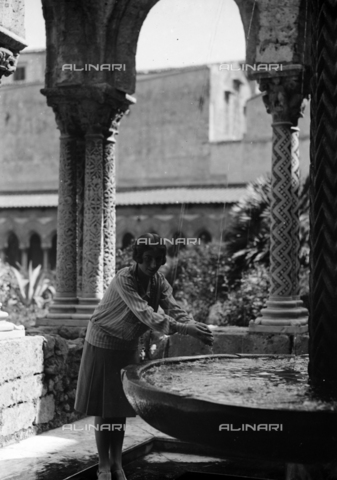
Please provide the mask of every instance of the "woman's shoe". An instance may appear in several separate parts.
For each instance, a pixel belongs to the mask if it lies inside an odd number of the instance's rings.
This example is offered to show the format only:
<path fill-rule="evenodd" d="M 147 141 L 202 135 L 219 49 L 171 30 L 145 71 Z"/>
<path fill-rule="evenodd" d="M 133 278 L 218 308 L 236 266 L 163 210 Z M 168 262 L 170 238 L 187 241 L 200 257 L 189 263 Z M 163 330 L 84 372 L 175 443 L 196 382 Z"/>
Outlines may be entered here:
<path fill-rule="evenodd" d="M 97 475 L 98 480 L 111 480 L 111 473 L 109 472 L 98 472 Z"/>
<path fill-rule="evenodd" d="M 111 480 L 127 480 L 125 476 L 124 471 L 123 469 L 119 469 L 111 472 Z"/>

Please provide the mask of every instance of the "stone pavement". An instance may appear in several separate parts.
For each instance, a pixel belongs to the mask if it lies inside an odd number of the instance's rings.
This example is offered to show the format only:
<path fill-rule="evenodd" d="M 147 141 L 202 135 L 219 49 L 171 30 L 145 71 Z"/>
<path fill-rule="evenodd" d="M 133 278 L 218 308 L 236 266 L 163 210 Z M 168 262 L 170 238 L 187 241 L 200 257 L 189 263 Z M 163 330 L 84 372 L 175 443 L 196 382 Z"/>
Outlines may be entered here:
<path fill-rule="evenodd" d="M 71 424 L 37 435 L 0 449 L 0 480 L 61 480 L 81 469 L 86 468 L 97 463 L 97 455 L 93 425 L 94 417 L 88 417 Z M 163 433 L 159 432 L 146 423 L 139 417 L 127 419 L 127 424 L 124 445 L 124 449 L 138 444 L 155 436 L 166 437 Z M 51 464 L 55 468 L 50 468 Z"/>

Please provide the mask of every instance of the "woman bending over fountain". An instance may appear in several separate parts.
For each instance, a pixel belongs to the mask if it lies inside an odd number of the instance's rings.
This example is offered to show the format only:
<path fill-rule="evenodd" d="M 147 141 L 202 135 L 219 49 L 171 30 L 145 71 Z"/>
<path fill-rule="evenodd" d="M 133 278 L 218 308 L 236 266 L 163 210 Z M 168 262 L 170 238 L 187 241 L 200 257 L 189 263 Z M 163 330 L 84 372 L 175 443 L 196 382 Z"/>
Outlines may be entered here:
<path fill-rule="evenodd" d="M 147 233 L 136 239 L 133 252 L 134 265 L 119 270 L 113 279 L 89 322 L 85 340 L 78 381 L 75 404 L 75 410 L 95 417 L 95 435 L 99 458 L 98 480 L 126 480 L 122 466 L 122 448 L 125 430 L 126 417 L 136 416 L 123 391 L 120 373 L 121 369 L 130 364 L 138 363 L 138 338 L 150 328 L 164 334 L 178 333 L 184 335 L 190 335 L 209 345 L 213 344 L 213 335 L 206 325 L 194 321 L 176 302 L 172 294 L 172 289 L 163 275 L 157 271 L 166 261 L 166 245 L 158 235 Z M 163 309 L 164 313 L 158 313 L 159 306 Z"/>

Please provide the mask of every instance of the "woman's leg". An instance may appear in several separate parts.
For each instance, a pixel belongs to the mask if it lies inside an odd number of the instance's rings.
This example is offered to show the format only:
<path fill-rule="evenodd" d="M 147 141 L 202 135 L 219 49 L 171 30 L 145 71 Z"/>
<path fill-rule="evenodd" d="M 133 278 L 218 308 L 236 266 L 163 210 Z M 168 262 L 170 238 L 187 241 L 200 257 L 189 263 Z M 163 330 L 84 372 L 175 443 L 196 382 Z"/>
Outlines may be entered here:
<path fill-rule="evenodd" d="M 116 470 L 122 469 L 122 450 L 126 424 L 126 417 L 121 417 L 119 418 L 109 419 L 113 420 L 111 424 L 113 427 L 110 432 L 110 466 L 112 472 Z"/>
<path fill-rule="evenodd" d="M 110 432 L 105 425 L 110 425 L 109 419 L 104 418 L 96 416 L 95 419 L 95 436 L 98 453 L 99 459 L 99 472 L 110 472 L 110 461 L 109 457 L 110 437 Z"/>
<path fill-rule="evenodd" d="M 122 449 L 124 437 L 126 420 L 125 417 L 117 418 L 111 418 L 95 417 L 95 435 L 99 459 L 99 471 L 104 472 L 110 472 L 110 467 L 112 471 L 117 470 L 122 468 Z"/>

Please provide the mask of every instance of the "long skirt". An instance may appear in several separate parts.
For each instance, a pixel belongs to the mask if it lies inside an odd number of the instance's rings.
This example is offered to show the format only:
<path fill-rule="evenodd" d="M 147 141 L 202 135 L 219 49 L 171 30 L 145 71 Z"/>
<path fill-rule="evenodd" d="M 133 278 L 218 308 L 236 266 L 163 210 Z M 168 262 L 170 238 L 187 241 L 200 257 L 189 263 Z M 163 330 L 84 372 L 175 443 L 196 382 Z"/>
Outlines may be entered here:
<path fill-rule="evenodd" d="M 122 351 L 96 347 L 85 341 L 82 355 L 77 387 L 75 403 L 75 410 L 84 413 L 105 418 L 126 417 L 135 417 L 136 413 L 128 401 L 123 391 L 121 377 L 121 369 L 128 365 L 138 363 L 138 350 L 126 351 Z"/>

